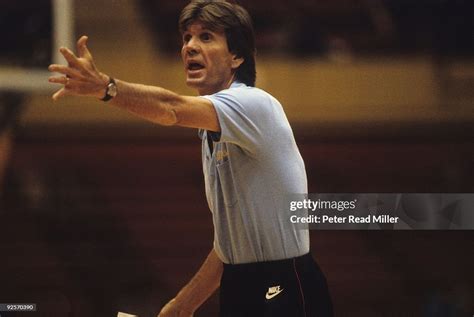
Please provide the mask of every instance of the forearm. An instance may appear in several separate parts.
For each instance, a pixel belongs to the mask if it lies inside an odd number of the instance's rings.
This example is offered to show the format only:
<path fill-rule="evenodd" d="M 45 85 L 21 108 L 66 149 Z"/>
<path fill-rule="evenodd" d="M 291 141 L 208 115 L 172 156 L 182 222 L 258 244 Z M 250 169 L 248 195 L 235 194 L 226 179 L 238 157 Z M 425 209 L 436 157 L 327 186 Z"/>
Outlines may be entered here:
<path fill-rule="evenodd" d="M 219 132 L 220 127 L 216 111 L 211 101 L 204 98 L 189 96 L 182 96 L 164 88 L 126 82 L 121 80 L 116 80 L 117 94 L 109 94 L 109 103 L 147 120 L 159 124 L 168 126 L 175 125 L 192 128 L 196 128 Z M 60 51 L 68 62 L 68 65 L 53 64 L 48 67 L 49 71 L 62 74 L 61 76 L 53 76 L 49 78 L 49 82 L 64 86 L 53 94 L 53 100 L 72 95 L 97 98 L 102 99 L 108 91 L 109 80 L 109 76 L 99 71 L 95 65 L 91 54 L 86 45 L 87 37 L 83 35 L 77 42 L 78 57 L 69 48 L 61 48 Z"/>
<path fill-rule="evenodd" d="M 215 291 L 219 287 L 223 269 L 223 264 L 216 254 L 214 249 L 212 249 L 207 258 L 199 270 L 186 286 L 185 285 L 175 298 L 177 304 L 188 310 L 194 311 L 204 303 Z"/>
<path fill-rule="evenodd" d="M 174 107 L 183 101 L 183 97 L 175 93 L 160 87 L 150 86 L 126 82 L 121 80 L 116 80 L 118 92 L 117 96 L 110 101 L 112 105 L 125 110 L 133 114 L 152 122 L 167 126 L 176 124 L 178 122 Z"/>

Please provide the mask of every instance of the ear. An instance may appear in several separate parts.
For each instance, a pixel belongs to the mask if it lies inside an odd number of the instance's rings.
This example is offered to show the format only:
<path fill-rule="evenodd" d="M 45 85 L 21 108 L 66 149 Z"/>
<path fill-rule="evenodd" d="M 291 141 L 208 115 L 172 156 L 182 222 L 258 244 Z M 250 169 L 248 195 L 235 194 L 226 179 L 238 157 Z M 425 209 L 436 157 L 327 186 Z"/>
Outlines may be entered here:
<path fill-rule="evenodd" d="M 231 65 L 232 69 L 236 69 L 244 62 L 244 58 L 242 57 L 237 57 L 235 54 L 232 59 Z"/>

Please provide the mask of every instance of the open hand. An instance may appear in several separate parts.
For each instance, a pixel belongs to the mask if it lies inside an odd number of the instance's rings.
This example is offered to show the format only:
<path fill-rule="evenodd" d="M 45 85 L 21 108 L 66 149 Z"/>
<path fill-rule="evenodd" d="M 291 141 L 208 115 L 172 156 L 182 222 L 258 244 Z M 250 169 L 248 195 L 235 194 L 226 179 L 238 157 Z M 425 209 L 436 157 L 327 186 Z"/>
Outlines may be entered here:
<path fill-rule="evenodd" d="M 83 35 L 77 42 L 77 57 L 70 49 L 63 47 L 59 50 L 69 64 L 67 66 L 55 64 L 50 65 L 48 69 L 49 71 L 63 74 L 65 76 L 53 76 L 49 78 L 49 82 L 65 85 L 60 89 L 51 97 L 55 100 L 68 95 L 91 96 L 99 98 L 104 97 L 106 88 L 109 82 L 109 77 L 99 71 L 95 65 L 92 55 L 86 45 L 88 37 Z"/>

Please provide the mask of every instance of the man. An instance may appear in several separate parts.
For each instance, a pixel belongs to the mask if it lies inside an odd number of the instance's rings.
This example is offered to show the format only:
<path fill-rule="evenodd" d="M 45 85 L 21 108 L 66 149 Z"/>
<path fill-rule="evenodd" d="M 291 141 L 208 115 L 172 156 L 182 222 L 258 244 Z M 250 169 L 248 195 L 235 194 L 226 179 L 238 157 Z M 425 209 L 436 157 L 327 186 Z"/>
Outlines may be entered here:
<path fill-rule="evenodd" d="M 188 284 L 162 309 L 159 316 L 191 316 L 204 301 L 220 286 L 220 316 L 332 316 L 332 308 L 325 278 L 309 253 L 309 235 L 307 230 L 298 230 L 289 222 L 288 206 L 284 206 L 285 197 L 290 194 L 308 192 L 304 165 L 282 107 L 276 99 L 267 93 L 254 87 L 256 77 L 254 36 L 250 16 L 242 7 L 222 1 L 198 1 L 192 2 L 182 10 L 179 22 L 183 43 L 181 54 L 184 63 L 187 85 L 196 89 L 200 97 L 182 96 L 160 87 L 145 86 L 114 79 L 98 70 L 86 45 L 87 37 L 81 37 L 77 44 L 78 57 L 66 47 L 60 50 L 68 62 L 68 66 L 50 65 L 49 70 L 64 75 L 50 78 L 50 82 L 64 85 L 53 96 L 54 100 L 70 95 L 89 96 L 101 99 L 152 122 L 168 126 L 176 125 L 199 129 L 199 135 L 202 140 L 202 155 L 207 199 L 213 215 L 214 229 L 214 247 L 200 269 Z"/>

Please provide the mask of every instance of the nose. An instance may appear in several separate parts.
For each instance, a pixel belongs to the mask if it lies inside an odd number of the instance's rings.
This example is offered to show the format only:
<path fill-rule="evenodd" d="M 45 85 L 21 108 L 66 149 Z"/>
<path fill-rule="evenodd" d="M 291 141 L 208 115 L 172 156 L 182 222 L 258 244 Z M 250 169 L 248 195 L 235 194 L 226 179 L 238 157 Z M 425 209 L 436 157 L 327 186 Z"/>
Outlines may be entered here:
<path fill-rule="evenodd" d="M 199 53 L 200 49 L 200 47 L 198 43 L 194 37 L 193 37 L 186 43 L 185 43 L 184 47 L 186 54 L 188 54 L 190 56 L 194 56 Z"/>

